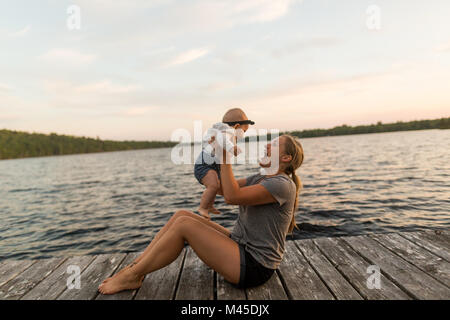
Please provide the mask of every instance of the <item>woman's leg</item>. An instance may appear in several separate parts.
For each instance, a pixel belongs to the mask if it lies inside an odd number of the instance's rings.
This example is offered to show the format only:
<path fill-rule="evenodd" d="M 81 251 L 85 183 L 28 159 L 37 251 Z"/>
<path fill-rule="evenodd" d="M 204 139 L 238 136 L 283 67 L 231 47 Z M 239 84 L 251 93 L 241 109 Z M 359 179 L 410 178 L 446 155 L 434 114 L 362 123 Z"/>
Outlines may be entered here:
<path fill-rule="evenodd" d="M 187 216 L 197 220 L 213 228 L 229 237 L 230 231 L 226 228 L 214 222 L 207 220 L 196 214 L 190 211 L 184 210 L 179 210 L 172 216 L 166 224 L 157 234 L 145 250 L 138 258 L 134 260 L 134 264 L 140 261 L 151 249 L 171 226 L 173 225 L 177 218 L 181 217 L 185 217 Z"/>
<path fill-rule="evenodd" d="M 177 258 L 184 247 L 184 242 L 187 241 L 200 259 L 213 269 L 219 273 L 228 281 L 238 284 L 240 275 L 240 257 L 238 244 L 224 234 L 196 219 L 187 216 L 176 219 L 174 223 L 170 229 L 166 231 L 160 239 L 144 257 L 135 265 L 114 276 L 110 281 L 102 283 L 99 288 L 100 292 L 107 294 L 111 294 L 128 289 L 134 289 L 140 286 L 144 275 L 162 268 L 173 262 Z"/>
<path fill-rule="evenodd" d="M 141 254 L 129 265 L 122 269 L 119 273 L 124 271 L 127 268 L 129 268 L 136 264 L 140 261 L 146 256 L 159 240 L 171 227 L 176 220 L 180 217 L 185 217 L 187 216 L 197 220 L 202 223 L 211 227 L 229 237 L 230 231 L 226 228 L 214 222 L 207 220 L 195 213 L 190 211 L 184 210 L 179 210 L 171 217 L 164 227 L 160 230 L 147 247 L 142 254 Z M 102 282 L 107 282 L 113 277 L 109 277 Z"/>

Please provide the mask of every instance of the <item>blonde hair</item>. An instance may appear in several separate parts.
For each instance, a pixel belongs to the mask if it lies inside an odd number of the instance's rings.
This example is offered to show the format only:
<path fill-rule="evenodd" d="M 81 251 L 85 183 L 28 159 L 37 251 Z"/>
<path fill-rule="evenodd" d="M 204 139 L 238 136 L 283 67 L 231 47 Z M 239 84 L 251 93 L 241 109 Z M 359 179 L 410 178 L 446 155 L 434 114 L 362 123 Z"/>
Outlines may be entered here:
<path fill-rule="evenodd" d="M 286 154 L 292 157 L 291 161 L 284 171 L 286 174 L 291 175 L 291 177 L 296 186 L 296 193 L 292 219 L 287 233 L 291 233 L 295 226 L 295 228 L 299 229 L 296 224 L 295 217 L 295 213 L 298 207 L 298 200 L 300 191 L 302 188 L 302 184 L 300 178 L 296 175 L 296 171 L 302 164 L 304 159 L 304 155 L 302 146 L 298 140 L 292 135 L 285 134 L 281 136 L 285 138 L 284 146 L 284 150 Z"/>

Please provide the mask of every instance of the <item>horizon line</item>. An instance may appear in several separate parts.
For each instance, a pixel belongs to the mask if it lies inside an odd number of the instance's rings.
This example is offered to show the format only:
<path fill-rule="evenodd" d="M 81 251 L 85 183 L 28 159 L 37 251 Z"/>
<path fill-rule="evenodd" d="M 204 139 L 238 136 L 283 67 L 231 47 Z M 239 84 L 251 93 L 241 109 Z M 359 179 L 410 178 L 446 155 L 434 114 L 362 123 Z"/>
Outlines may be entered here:
<path fill-rule="evenodd" d="M 394 122 L 388 122 L 384 123 L 380 120 L 374 123 L 367 124 L 351 125 L 344 123 L 343 124 L 328 128 L 322 128 L 300 129 L 287 131 L 279 130 L 280 133 L 285 133 L 300 132 L 318 130 L 329 130 L 340 127 L 361 127 L 381 124 L 384 125 L 402 123 L 406 123 L 422 121 L 432 121 L 444 119 L 449 119 L 450 116 L 446 117 L 443 117 L 431 119 L 420 119 L 412 120 L 408 121 L 398 120 Z M 61 136 L 67 136 L 77 138 L 81 138 L 99 140 L 105 141 L 126 142 L 176 142 L 178 141 L 166 140 L 119 140 L 103 139 L 98 136 L 94 137 L 88 136 L 82 136 L 63 133 L 50 132 L 50 133 L 37 132 L 33 131 L 33 132 L 3 128 L 1 128 L 0 131 L 8 131 L 22 133 L 32 134 L 51 135 L 53 134 Z M 258 135 L 254 136 L 258 138 Z"/>

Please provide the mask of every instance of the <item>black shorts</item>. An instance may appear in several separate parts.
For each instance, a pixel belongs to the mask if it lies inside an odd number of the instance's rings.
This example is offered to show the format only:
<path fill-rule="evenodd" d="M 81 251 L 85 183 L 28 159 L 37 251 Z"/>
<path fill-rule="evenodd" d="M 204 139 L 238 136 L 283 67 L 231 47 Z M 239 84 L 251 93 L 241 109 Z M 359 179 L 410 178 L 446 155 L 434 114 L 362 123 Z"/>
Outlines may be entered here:
<path fill-rule="evenodd" d="M 217 174 L 220 181 L 220 164 L 218 164 L 214 162 L 209 164 L 203 158 L 203 153 L 201 153 L 194 166 L 194 175 L 200 184 L 202 184 L 202 180 L 208 172 L 210 170 L 214 170 Z"/>
<path fill-rule="evenodd" d="M 236 286 L 239 288 L 247 288 L 261 285 L 270 279 L 273 274 L 275 270 L 271 269 L 265 267 L 255 260 L 251 254 L 245 250 L 245 248 L 239 243 L 240 259 L 240 277 L 239 284 Z"/>

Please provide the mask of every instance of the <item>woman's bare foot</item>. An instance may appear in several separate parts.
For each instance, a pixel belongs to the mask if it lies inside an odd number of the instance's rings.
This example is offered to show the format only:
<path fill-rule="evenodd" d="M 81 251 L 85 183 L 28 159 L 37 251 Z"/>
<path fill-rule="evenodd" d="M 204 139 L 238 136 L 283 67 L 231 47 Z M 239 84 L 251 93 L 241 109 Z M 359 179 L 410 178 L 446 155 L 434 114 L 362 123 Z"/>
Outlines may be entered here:
<path fill-rule="evenodd" d="M 220 214 L 222 213 L 214 207 L 212 205 L 208 210 L 209 213 Z"/>
<path fill-rule="evenodd" d="M 200 214 L 202 216 L 208 220 L 210 220 L 209 211 L 209 209 L 203 208 L 200 207 L 198 210 L 198 211 Z"/>
<path fill-rule="evenodd" d="M 130 268 L 125 268 L 115 275 L 107 281 L 104 281 L 98 288 L 99 292 L 106 295 L 113 294 L 117 293 L 124 290 L 130 290 L 139 288 L 142 284 L 143 278 L 145 277 L 137 275 L 132 272 Z"/>
<path fill-rule="evenodd" d="M 114 275 L 104 280 L 102 283 L 105 283 L 111 280 L 114 276 L 123 272 L 127 269 L 128 269 L 132 267 L 138 263 L 139 262 L 135 261 L 130 264 L 126 266 Z M 142 277 L 145 278 L 145 276 Z"/>

